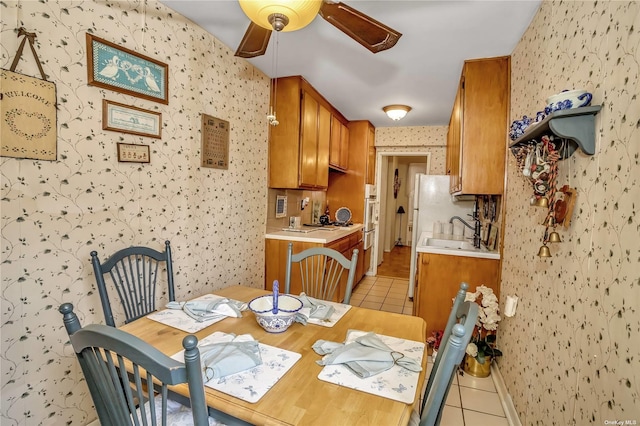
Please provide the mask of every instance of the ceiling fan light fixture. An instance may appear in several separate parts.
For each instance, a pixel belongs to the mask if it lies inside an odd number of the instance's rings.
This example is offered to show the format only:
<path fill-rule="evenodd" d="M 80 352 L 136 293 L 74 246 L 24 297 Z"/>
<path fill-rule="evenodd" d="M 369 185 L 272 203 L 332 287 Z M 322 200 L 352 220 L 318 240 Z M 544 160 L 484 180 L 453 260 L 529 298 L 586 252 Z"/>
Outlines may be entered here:
<path fill-rule="evenodd" d="M 322 0 L 253 0 L 238 0 L 243 11 L 252 22 L 266 29 L 286 32 L 298 30 L 310 24 L 317 15 L 322 4 Z M 284 26 L 278 28 L 274 27 L 272 15 L 282 15 L 288 19 Z M 279 19 L 275 21 L 281 24 L 282 20 Z"/>
<path fill-rule="evenodd" d="M 397 121 L 405 117 L 406 115 L 412 108 L 408 106 L 396 104 L 397 105 L 389 105 L 382 108 L 385 113 L 386 113 L 388 117 L 395 121 Z"/>

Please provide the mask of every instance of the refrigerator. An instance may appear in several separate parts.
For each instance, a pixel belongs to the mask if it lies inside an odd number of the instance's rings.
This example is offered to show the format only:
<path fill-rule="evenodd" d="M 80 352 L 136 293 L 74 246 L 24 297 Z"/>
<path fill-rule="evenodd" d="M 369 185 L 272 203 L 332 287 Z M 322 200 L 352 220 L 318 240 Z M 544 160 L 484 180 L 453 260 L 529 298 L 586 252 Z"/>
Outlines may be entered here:
<path fill-rule="evenodd" d="M 417 261 L 417 246 L 420 242 L 419 238 L 422 232 L 432 232 L 433 224 L 438 221 L 448 223 L 450 218 L 458 215 L 466 220 L 473 212 L 475 197 L 457 198 L 452 196 L 449 192 L 450 177 L 446 175 L 436 175 L 416 174 L 413 194 L 411 250 L 409 285 L 408 297 L 413 298 L 416 277 Z"/>

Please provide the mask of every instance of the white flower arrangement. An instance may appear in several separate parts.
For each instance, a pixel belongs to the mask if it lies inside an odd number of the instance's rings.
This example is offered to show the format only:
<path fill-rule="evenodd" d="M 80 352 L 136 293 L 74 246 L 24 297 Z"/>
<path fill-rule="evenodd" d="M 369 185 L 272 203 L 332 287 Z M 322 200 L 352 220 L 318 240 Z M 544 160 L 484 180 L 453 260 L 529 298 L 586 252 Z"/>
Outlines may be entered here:
<path fill-rule="evenodd" d="M 492 289 L 483 285 L 476 287 L 475 293 L 467 292 L 465 301 L 471 301 L 476 302 L 481 295 L 478 312 L 478 317 L 476 325 L 477 330 L 472 337 L 471 342 L 467 345 L 466 352 L 469 356 L 474 357 L 480 364 L 484 364 L 486 355 L 493 357 L 502 355 L 501 351 L 495 348 L 495 332 L 501 319 L 499 312 L 499 305 L 498 300 Z"/>

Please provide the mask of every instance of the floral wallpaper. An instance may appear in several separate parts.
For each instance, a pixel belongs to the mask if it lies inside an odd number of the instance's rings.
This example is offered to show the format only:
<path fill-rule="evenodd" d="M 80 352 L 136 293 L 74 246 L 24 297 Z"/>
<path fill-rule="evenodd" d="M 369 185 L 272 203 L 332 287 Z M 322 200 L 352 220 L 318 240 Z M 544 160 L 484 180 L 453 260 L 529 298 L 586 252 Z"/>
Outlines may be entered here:
<path fill-rule="evenodd" d="M 376 152 L 396 152 L 431 153 L 430 166 L 430 174 L 446 174 L 446 141 L 448 126 L 416 126 L 412 127 L 380 127 L 376 128 L 375 140 Z"/>
<path fill-rule="evenodd" d="M 5 0 L 0 1 L 0 67 L 9 68 L 18 46 L 17 29 L 22 26 L 37 34 L 36 48 L 46 73 L 57 88 L 58 160 L 49 162 L 0 157 L 2 262 L 1 292 L 2 321 L 0 422 L 3 426 L 18 425 L 86 424 L 96 418 L 91 401 L 57 309 L 62 302 L 72 302 L 83 324 L 104 321 L 90 262 L 90 251 L 97 250 L 103 260 L 118 249 L 133 245 L 145 245 L 161 250 L 165 240 L 171 240 L 177 299 L 182 299 L 238 284 L 260 287 L 264 286 L 264 231 L 266 226 L 268 130 L 264 115 L 268 108 L 270 79 L 202 29 L 154 0 L 47 1 Z M 164 105 L 88 85 L 85 38 L 87 32 L 169 64 L 169 105 Z M 102 103 L 105 99 L 162 113 L 162 139 L 156 139 L 102 130 Z M 230 121 L 229 169 L 200 168 L 201 112 Z M 116 142 L 150 145 L 150 164 L 117 162 Z M 17 71 L 30 75 L 39 75 L 29 49 L 25 50 Z"/>
<path fill-rule="evenodd" d="M 506 202 L 507 209 L 501 289 L 502 303 L 507 295 L 517 295 L 519 299 L 516 316 L 503 319 L 499 328 L 499 346 L 504 353 L 497 363 L 523 425 L 640 424 L 640 346 L 637 342 L 640 329 L 640 241 L 637 209 L 640 203 L 640 98 L 640 1 L 545 1 L 512 54 L 511 120 L 533 115 L 544 107 L 546 98 L 565 89 L 585 89 L 593 93 L 593 105 L 603 105 L 595 123 L 596 147 L 593 157 L 578 151 L 570 158 L 559 163 L 558 186 L 566 184 L 577 189 L 577 201 L 569 229 L 559 229 L 563 242 L 549 246 L 553 257 L 544 259 L 537 256 L 545 228 L 540 225 L 546 214 L 542 209 L 528 206 L 532 189 L 519 174 L 514 157 L 509 156 Z"/>

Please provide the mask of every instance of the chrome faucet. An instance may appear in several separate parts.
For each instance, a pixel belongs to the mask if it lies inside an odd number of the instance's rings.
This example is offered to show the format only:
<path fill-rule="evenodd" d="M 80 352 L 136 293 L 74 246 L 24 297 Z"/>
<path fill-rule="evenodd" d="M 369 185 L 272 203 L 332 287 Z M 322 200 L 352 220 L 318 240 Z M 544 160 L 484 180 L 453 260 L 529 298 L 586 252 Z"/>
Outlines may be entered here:
<path fill-rule="evenodd" d="M 449 223 L 453 224 L 454 220 L 457 219 L 461 222 L 467 227 L 474 230 L 473 244 L 475 248 L 480 248 L 481 240 L 480 233 L 481 235 L 481 226 L 480 221 L 475 219 L 475 226 L 473 226 L 468 223 L 459 216 L 454 216 L 450 218 Z"/>

